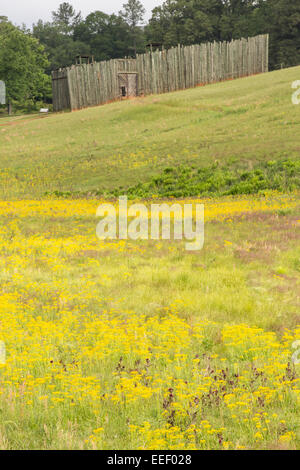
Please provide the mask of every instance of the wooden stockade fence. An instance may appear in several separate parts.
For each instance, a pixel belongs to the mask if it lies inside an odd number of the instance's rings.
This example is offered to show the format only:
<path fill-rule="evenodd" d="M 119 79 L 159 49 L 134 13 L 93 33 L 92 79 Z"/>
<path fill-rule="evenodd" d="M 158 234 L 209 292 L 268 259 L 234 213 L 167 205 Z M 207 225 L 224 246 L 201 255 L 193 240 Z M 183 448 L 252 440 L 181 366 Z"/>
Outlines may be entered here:
<path fill-rule="evenodd" d="M 227 42 L 217 42 L 198 45 L 174 47 L 168 50 L 158 51 L 137 55 L 137 59 L 116 59 L 88 64 L 79 64 L 52 72 L 53 98 L 53 111 L 59 111 L 69 109 L 74 110 L 106 103 L 127 96 L 120 80 L 127 73 L 136 74 L 136 89 L 132 96 L 171 92 L 172 91 L 190 88 L 200 85 L 248 76 L 268 71 L 269 35 L 260 35 L 255 37 Z"/>

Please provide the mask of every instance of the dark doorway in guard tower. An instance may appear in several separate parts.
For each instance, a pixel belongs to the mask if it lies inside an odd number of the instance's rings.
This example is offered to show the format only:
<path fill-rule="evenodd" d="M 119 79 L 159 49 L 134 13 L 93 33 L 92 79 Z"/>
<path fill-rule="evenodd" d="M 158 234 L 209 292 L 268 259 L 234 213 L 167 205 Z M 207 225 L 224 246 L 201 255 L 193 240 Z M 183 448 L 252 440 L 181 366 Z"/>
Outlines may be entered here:
<path fill-rule="evenodd" d="M 134 97 L 138 96 L 138 76 L 137 72 L 118 72 L 119 92 L 121 100 L 123 98 Z"/>

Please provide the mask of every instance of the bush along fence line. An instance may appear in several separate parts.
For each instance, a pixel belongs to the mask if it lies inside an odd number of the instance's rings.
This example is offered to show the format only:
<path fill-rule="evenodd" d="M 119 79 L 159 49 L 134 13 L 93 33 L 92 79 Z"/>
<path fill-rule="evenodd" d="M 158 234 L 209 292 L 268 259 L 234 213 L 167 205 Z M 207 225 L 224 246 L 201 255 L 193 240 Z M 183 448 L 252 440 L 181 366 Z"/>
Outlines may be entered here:
<path fill-rule="evenodd" d="M 236 40 L 229 42 L 218 42 L 188 46 L 180 46 L 165 50 L 145 53 L 137 55 L 136 59 L 116 59 L 88 64 L 81 64 L 57 70 L 52 72 L 53 104 L 53 111 L 70 110 L 75 110 L 106 103 L 126 97 L 163 93 L 190 88 L 201 85 L 268 72 L 269 35 L 260 35 L 246 39 Z"/>

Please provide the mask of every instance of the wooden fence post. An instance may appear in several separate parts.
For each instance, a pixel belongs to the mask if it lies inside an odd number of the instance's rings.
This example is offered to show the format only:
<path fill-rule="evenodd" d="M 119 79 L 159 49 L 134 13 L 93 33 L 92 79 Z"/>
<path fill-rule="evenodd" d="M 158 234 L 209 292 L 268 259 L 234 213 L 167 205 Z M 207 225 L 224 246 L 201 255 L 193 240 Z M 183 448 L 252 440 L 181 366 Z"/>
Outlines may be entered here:
<path fill-rule="evenodd" d="M 203 84 L 235 78 L 268 71 L 269 51 L 269 35 L 261 35 L 253 38 L 243 39 L 220 43 L 216 42 L 183 47 L 179 45 L 168 50 L 158 51 L 150 51 L 144 54 L 137 54 L 136 59 L 116 59 L 88 64 L 80 64 L 64 69 L 52 72 L 53 104 L 53 111 L 59 111 L 65 109 L 80 109 L 84 107 L 99 105 L 120 98 L 120 92 L 118 82 L 118 72 L 138 72 L 138 92 L 145 95 L 168 92 L 192 87 Z"/>

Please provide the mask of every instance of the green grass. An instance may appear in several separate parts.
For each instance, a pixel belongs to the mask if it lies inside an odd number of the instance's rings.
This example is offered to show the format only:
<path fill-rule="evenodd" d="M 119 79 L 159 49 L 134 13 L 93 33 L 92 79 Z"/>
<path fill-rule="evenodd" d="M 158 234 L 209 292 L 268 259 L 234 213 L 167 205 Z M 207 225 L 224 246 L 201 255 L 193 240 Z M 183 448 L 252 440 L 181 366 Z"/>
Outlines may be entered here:
<path fill-rule="evenodd" d="M 216 162 L 233 169 L 250 170 L 257 165 L 272 160 L 297 159 L 299 155 L 298 127 L 300 122 L 299 107 L 292 104 L 292 82 L 300 78 L 300 67 L 294 68 L 169 94 L 153 96 L 115 103 L 71 113 L 53 114 L 44 119 L 37 116 L 0 119 L 0 126 L 1 198 L 33 198 L 43 196 L 46 192 L 61 191 L 110 191 L 121 186 L 125 188 L 148 181 L 168 167 L 182 164 L 197 167 L 207 167 Z"/>

